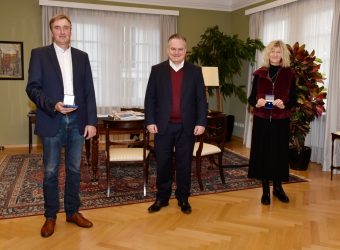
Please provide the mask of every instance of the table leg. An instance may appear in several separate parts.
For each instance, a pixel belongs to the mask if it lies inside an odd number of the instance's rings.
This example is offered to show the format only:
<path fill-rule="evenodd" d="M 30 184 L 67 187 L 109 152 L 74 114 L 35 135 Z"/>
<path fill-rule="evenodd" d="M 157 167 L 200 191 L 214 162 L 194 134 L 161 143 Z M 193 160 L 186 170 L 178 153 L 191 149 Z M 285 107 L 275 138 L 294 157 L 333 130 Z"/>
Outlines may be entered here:
<path fill-rule="evenodd" d="M 98 181 L 98 134 L 92 138 L 92 146 L 91 150 L 92 164 L 93 177 L 93 181 Z"/>
<path fill-rule="evenodd" d="M 90 158 L 91 154 L 91 139 L 87 139 L 89 140 L 85 140 L 85 149 L 86 157 L 87 165 L 90 166 L 91 164 Z"/>
<path fill-rule="evenodd" d="M 33 118 L 29 117 L 29 154 L 31 153 L 32 145 L 32 119 Z"/>
<path fill-rule="evenodd" d="M 335 139 L 333 135 L 332 136 L 332 140 L 331 155 L 331 181 L 333 177 L 333 168 L 334 170 L 333 161 L 333 157 L 334 145 L 334 141 Z"/>

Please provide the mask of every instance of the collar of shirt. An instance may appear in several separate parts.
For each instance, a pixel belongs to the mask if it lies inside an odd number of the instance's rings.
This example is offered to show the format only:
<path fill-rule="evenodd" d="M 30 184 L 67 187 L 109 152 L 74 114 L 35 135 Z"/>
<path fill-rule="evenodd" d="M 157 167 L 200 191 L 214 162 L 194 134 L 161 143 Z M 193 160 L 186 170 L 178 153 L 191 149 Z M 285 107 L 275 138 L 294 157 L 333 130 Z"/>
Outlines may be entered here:
<path fill-rule="evenodd" d="M 180 64 L 176 64 L 174 63 L 170 60 L 169 59 L 169 64 L 173 70 L 177 72 L 178 71 L 182 68 L 183 68 L 184 64 L 184 59 Z"/>
<path fill-rule="evenodd" d="M 65 50 L 57 45 L 56 43 L 53 43 L 55 49 L 57 54 L 70 53 L 71 49 L 71 46 L 70 46 Z"/>

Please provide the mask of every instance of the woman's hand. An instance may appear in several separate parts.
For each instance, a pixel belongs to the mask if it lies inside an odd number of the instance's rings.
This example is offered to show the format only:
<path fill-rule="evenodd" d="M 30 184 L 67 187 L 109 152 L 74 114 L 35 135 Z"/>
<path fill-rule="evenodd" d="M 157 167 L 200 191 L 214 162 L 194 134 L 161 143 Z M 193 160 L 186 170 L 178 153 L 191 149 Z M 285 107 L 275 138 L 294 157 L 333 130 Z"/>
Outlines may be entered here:
<path fill-rule="evenodd" d="M 266 102 L 266 100 L 262 98 L 258 99 L 258 100 L 256 104 L 256 108 L 259 108 L 265 106 Z"/>
<path fill-rule="evenodd" d="M 273 105 L 279 107 L 277 108 L 284 109 L 285 107 L 285 106 L 282 100 L 280 99 L 276 99 L 275 101 L 274 99 Z"/>

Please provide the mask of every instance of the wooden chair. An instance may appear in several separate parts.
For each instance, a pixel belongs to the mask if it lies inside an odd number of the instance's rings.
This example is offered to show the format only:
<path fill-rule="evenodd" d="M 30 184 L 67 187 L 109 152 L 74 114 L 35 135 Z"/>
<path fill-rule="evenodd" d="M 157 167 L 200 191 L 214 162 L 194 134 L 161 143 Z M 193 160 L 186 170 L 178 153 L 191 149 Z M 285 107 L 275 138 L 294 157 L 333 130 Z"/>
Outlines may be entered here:
<path fill-rule="evenodd" d="M 105 130 L 106 140 L 105 138 L 106 161 L 107 183 L 107 197 L 111 196 L 110 195 L 110 170 L 112 167 L 124 165 L 135 164 L 143 166 L 144 196 L 146 196 L 146 192 L 148 180 L 149 156 L 150 149 L 149 148 L 149 133 L 144 125 L 144 120 L 130 120 L 126 121 L 122 120 L 107 119 L 103 120 Z M 143 136 L 135 140 L 126 139 L 122 140 L 115 140 L 115 138 L 110 138 L 110 135 L 126 135 L 129 137 L 130 133 L 136 134 L 140 134 Z"/>
<path fill-rule="evenodd" d="M 144 109 L 143 108 L 131 107 L 121 107 L 120 110 L 123 111 L 132 111 L 137 112 L 144 113 Z M 130 134 L 130 139 L 133 139 L 135 137 L 139 138 L 140 134 Z"/>
<path fill-rule="evenodd" d="M 335 169 L 339 169 L 340 167 L 340 166 L 334 166 L 333 158 L 334 150 L 334 142 L 336 139 L 340 139 L 340 131 L 335 131 L 337 132 L 332 132 L 331 135 L 331 140 L 332 142 L 331 151 L 332 149 L 331 154 L 331 181 L 333 178 L 333 170 Z"/>
<path fill-rule="evenodd" d="M 205 131 L 203 135 L 197 136 L 193 152 L 193 156 L 196 162 L 196 171 L 200 189 L 202 190 L 204 189 L 201 176 L 202 160 L 204 158 L 209 158 L 210 164 L 217 166 L 219 170 L 222 183 L 225 184 L 225 179 L 223 171 L 222 160 L 224 149 L 225 140 L 226 134 L 226 116 L 221 114 L 221 115 L 210 117 L 208 117 L 207 125 Z"/>

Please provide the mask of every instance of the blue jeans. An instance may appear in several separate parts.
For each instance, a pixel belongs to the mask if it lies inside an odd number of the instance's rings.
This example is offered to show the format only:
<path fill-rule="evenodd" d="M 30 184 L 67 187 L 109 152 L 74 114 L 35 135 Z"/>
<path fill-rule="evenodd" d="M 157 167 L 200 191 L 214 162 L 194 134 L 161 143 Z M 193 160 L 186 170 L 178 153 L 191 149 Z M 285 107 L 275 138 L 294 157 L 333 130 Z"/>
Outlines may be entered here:
<path fill-rule="evenodd" d="M 60 123 L 60 128 L 57 134 L 53 137 L 42 137 L 43 149 L 44 177 L 43 183 L 45 218 L 55 218 L 60 206 L 59 203 L 58 176 L 58 172 L 60 164 L 62 147 L 65 146 L 65 168 L 66 176 L 64 194 L 64 205 L 66 216 L 70 216 L 78 211 L 80 206 L 80 198 L 79 194 L 80 190 L 80 167 L 84 137 L 79 132 L 76 114 L 63 115 Z"/>

